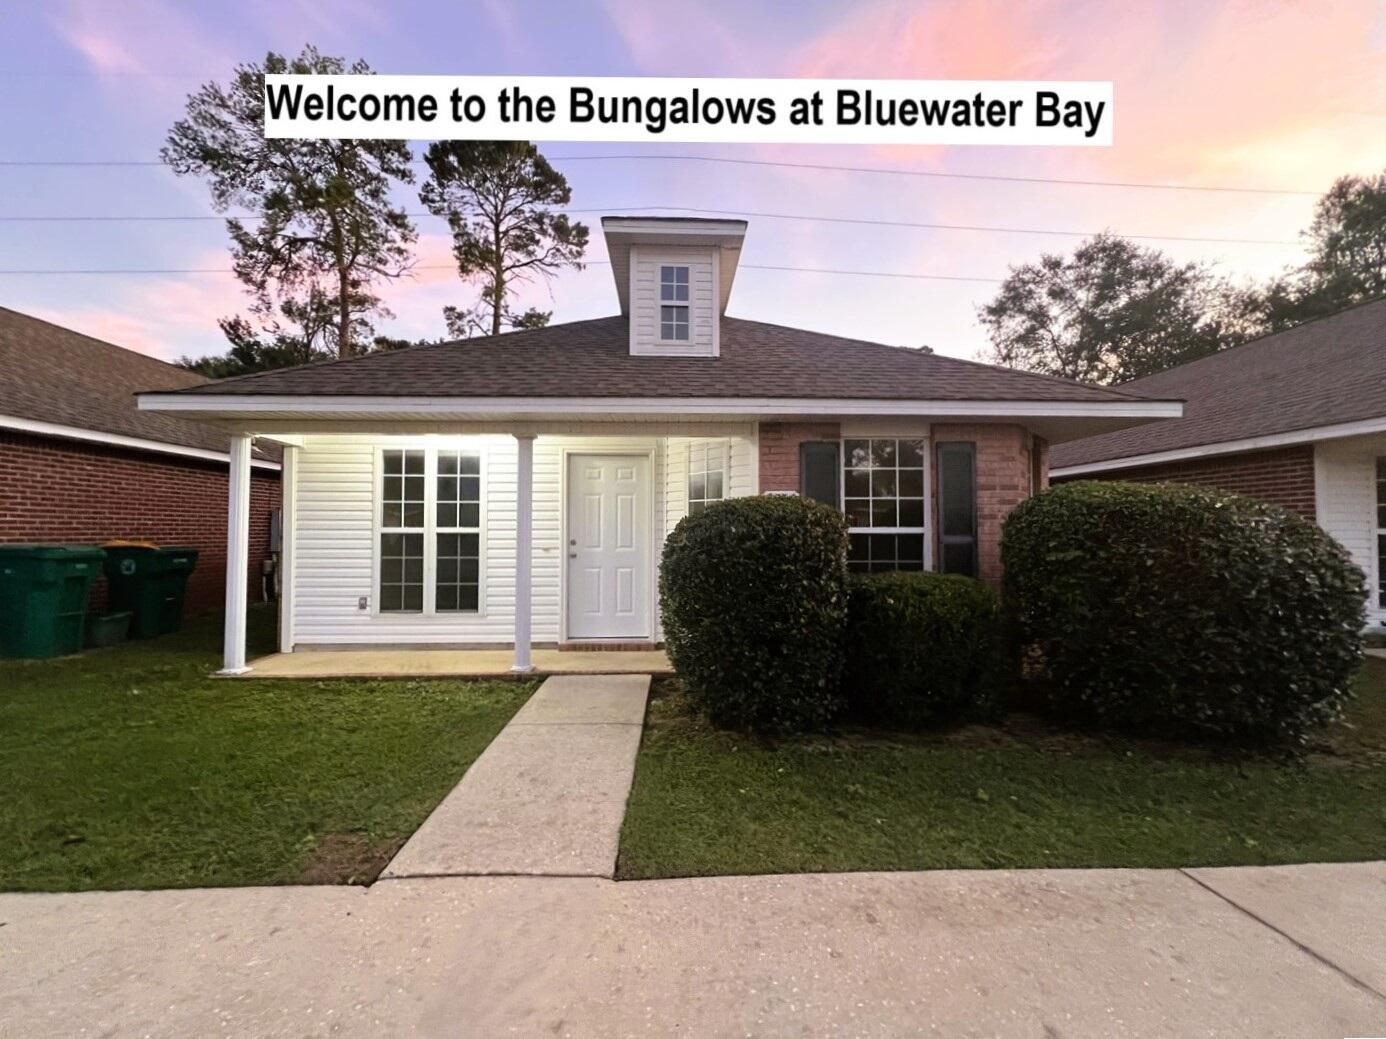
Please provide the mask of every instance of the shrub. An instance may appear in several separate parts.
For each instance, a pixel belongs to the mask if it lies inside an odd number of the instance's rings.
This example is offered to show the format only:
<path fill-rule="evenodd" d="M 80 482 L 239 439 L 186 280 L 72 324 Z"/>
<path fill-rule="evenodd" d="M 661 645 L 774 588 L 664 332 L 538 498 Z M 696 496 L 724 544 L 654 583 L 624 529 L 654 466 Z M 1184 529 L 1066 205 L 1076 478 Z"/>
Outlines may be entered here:
<path fill-rule="evenodd" d="M 1243 743 L 1303 743 L 1310 733 L 1335 718 L 1350 695 L 1350 680 L 1360 661 L 1364 576 L 1338 544 L 1316 526 L 1281 508 L 1235 495 L 1189 487 L 1093 482 L 1064 484 L 1022 503 L 1008 518 L 1003 533 L 1004 594 L 1020 640 L 1044 659 L 1055 705 L 1106 725 L 1125 729 L 1156 728 Z"/>
<path fill-rule="evenodd" d="M 844 690 L 850 710 L 864 720 L 913 728 L 953 715 L 989 713 L 996 705 L 1001 675 L 1000 600 L 993 588 L 972 578 L 931 573 L 886 573 L 853 577 L 850 582 Z"/>
<path fill-rule="evenodd" d="M 688 694 L 718 725 L 784 734 L 823 726 L 836 711 L 842 663 L 842 636 L 846 610 L 846 526 L 837 511 L 798 497 L 761 496 L 727 500 L 682 520 L 666 540 L 659 579 L 667 653 Z"/>

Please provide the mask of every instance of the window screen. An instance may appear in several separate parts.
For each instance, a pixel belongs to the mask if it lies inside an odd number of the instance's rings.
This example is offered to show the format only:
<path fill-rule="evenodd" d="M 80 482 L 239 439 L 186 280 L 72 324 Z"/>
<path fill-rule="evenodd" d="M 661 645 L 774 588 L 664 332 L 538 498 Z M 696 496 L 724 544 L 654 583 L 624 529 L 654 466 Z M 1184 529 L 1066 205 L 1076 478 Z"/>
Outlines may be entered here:
<path fill-rule="evenodd" d="M 802 496 L 838 509 L 840 505 L 839 484 L 840 480 L 839 461 L 839 443 L 831 441 L 806 441 L 800 444 L 800 492 Z"/>
<path fill-rule="evenodd" d="M 937 446 L 938 464 L 938 479 L 940 571 L 975 576 L 978 571 L 976 522 L 975 445 L 970 443 L 942 443 Z"/>

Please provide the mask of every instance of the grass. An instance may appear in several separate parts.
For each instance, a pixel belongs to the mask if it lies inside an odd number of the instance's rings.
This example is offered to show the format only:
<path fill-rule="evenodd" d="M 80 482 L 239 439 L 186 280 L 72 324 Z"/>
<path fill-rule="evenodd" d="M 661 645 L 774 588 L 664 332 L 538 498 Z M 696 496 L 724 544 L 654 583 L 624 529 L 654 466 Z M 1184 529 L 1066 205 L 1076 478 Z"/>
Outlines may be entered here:
<path fill-rule="evenodd" d="M 219 657 L 220 618 L 196 618 L 184 633 L 52 661 L 0 663 L 0 889 L 34 891 L 370 881 L 534 690 L 530 683 L 435 681 L 263 681 L 210 679 Z M 274 611 L 260 608 L 251 612 L 252 655 L 272 649 Z"/>
<path fill-rule="evenodd" d="M 622 834 L 618 876 L 629 879 L 673 876 L 947 868 L 1162 867 L 1360 860 L 1386 857 L 1386 660 L 1368 659 L 1358 682 L 1359 697 L 1346 718 L 1302 764 L 1232 757 L 1135 741 L 1064 733 L 1031 716 L 1012 716 L 1004 725 L 913 736 L 871 732 L 773 742 L 711 729 L 673 686 L 653 700 Z"/>

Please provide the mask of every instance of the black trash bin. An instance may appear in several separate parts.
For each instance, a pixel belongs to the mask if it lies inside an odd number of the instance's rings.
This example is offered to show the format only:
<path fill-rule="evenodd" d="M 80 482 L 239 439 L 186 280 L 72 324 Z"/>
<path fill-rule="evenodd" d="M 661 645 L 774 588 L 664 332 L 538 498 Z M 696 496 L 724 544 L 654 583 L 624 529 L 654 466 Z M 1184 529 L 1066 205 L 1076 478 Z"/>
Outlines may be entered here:
<path fill-rule="evenodd" d="M 107 545 L 105 571 L 109 585 L 109 604 L 112 612 L 129 611 L 131 615 L 129 634 L 131 638 L 146 638 L 180 631 L 182 624 L 187 579 L 196 566 L 199 550 L 189 547 L 171 547 L 157 548 L 140 545 Z"/>

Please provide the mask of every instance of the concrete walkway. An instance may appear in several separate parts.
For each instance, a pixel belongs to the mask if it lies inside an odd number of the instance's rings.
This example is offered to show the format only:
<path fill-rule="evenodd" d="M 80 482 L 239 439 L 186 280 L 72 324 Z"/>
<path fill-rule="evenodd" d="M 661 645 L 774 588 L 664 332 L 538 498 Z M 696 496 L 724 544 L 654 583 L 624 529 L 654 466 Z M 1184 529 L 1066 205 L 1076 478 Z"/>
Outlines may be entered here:
<path fill-rule="evenodd" d="M 58 895 L 0 895 L 0 1033 L 31 1038 L 80 1035 L 429 1036 L 1011 1036 L 1042 1039 L 1115 1036 L 1326 1036 L 1386 1035 L 1386 863 L 1260 869 L 944 872 L 701 879 L 622 883 L 591 879 L 492 877 L 401 880 L 360 888 L 266 888 Z"/>
<path fill-rule="evenodd" d="M 512 650 L 466 650 L 413 648 L 357 650 L 322 649 L 270 654 L 251 661 L 249 670 L 235 679 L 308 679 L 425 677 L 514 678 Z M 663 649 L 598 651 L 539 648 L 531 653 L 536 676 L 564 674 L 672 674 L 671 666 Z"/>
<path fill-rule="evenodd" d="M 651 678 L 647 675 L 609 675 L 605 676 L 557 676 L 547 679 L 476 761 L 382 873 L 382 880 L 415 877 L 485 875 L 531 875 L 610 878 L 614 875 L 620 831 L 633 776 Z"/>

